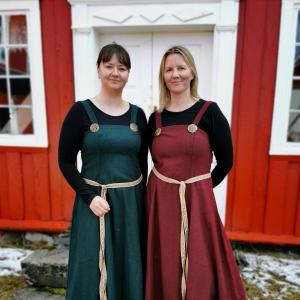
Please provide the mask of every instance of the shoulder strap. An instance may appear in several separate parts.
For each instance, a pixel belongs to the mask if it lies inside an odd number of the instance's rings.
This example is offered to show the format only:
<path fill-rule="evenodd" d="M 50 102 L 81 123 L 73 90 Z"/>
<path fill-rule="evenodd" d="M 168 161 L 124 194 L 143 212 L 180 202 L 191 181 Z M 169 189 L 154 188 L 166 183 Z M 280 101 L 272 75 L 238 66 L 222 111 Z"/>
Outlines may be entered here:
<path fill-rule="evenodd" d="M 198 125 L 202 117 L 207 109 L 213 102 L 214 101 L 206 101 L 202 106 L 198 112 L 196 116 L 193 121 L 193 125 L 194 124 Z"/>
<path fill-rule="evenodd" d="M 156 110 L 155 115 L 156 128 L 161 128 L 162 126 L 161 117 L 161 113 L 157 111 Z"/>
<path fill-rule="evenodd" d="M 137 121 L 137 117 L 138 107 L 136 105 L 130 104 L 131 110 L 131 119 L 130 123 L 136 123 Z"/>
<path fill-rule="evenodd" d="M 84 100 L 86 101 L 80 101 L 80 102 L 83 106 L 86 112 L 87 113 L 91 123 L 98 123 L 98 121 L 94 112 L 90 104 L 89 104 L 88 100 Z"/>

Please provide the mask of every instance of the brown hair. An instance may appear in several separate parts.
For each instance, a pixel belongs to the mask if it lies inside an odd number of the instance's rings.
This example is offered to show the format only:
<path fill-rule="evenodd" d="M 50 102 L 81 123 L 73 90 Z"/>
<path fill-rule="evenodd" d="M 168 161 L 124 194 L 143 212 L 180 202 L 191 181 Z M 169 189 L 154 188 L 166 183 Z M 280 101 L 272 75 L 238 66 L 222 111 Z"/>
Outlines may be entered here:
<path fill-rule="evenodd" d="M 160 89 L 159 98 L 159 111 L 162 111 L 165 107 L 169 105 L 171 98 L 170 92 L 166 85 L 164 81 L 164 74 L 165 62 L 167 57 L 172 54 L 180 54 L 183 58 L 185 62 L 190 69 L 192 73 L 194 78 L 191 81 L 190 86 L 191 96 L 195 98 L 198 98 L 198 91 L 197 93 L 198 85 L 198 76 L 194 60 L 189 50 L 182 46 L 173 46 L 167 50 L 163 56 L 160 66 L 159 79 L 159 91 Z"/>
<path fill-rule="evenodd" d="M 106 45 L 100 50 L 96 64 L 98 69 L 99 67 L 101 62 L 107 62 L 111 59 L 114 54 L 116 55 L 120 63 L 123 64 L 129 71 L 131 68 L 131 63 L 129 55 L 125 48 L 120 45 L 116 43 L 113 43 Z"/>

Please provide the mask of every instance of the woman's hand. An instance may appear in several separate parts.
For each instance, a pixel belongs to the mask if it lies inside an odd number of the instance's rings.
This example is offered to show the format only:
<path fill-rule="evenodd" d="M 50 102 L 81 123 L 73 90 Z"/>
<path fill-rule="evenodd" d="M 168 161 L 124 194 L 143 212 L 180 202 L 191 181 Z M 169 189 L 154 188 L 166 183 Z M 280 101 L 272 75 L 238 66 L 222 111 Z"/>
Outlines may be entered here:
<path fill-rule="evenodd" d="M 101 216 L 105 215 L 110 209 L 110 207 L 107 201 L 103 198 L 99 196 L 95 196 L 91 202 L 89 207 L 95 215 L 100 217 Z"/>

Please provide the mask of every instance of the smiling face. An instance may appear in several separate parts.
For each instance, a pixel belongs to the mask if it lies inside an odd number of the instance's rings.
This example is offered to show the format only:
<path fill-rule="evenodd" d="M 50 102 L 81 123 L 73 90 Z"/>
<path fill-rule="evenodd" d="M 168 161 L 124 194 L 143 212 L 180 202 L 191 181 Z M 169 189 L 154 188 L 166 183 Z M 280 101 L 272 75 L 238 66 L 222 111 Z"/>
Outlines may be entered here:
<path fill-rule="evenodd" d="M 115 90 L 122 90 L 128 80 L 129 75 L 129 71 L 128 69 L 124 64 L 120 63 L 120 62 L 116 54 L 113 54 L 110 60 L 109 60 L 105 62 L 101 61 L 98 68 L 98 77 L 100 78 L 102 85 L 103 88 Z"/>
<path fill-rule="evenodd" d="M 194 75 L 181 54 L 174 53 L 167 56 L 165 61 L 163 73 L 163 78 L 166 86 L 171 94 L 179 94 L 190 91 L 191 82 L 194 78 Z"/>

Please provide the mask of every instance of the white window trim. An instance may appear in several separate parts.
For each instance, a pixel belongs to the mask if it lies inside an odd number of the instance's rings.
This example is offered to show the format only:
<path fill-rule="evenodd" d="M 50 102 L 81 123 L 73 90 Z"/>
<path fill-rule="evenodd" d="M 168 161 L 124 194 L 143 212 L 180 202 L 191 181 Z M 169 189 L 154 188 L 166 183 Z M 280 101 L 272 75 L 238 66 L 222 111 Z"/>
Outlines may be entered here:
<path fill-rule="evenodd" d="M 25 0 L 20 1 L 0 1 L 0 12 L 20 14 L 20 12 L 27 15 L 28 48 L 29 60 L 30 74 L 33 120 L 34 134 L 0 134 L 0 146 L 23 147 L 47 147 L 48 145 L 46 112 L 45 101 L 44 84 L 43 67 L 41 38 L 39 0 L 23 1 Z"/>
<path fill-rule="evenodd" d="M 294 64 L 296 40 L 295 40 L 297 28 L 297 18 L 300 7 L 300 0 L 283 0 L 282 2 L 279 47 L 276 82 L 275 97 L 273 113 L 272 130 L 270 147 L 269 151 L 270 155 L 300 155 L 300 143 L 292 142 L 287 142 L 287 136 L 289 116 L 290 99 L 291 99 Z"/>

